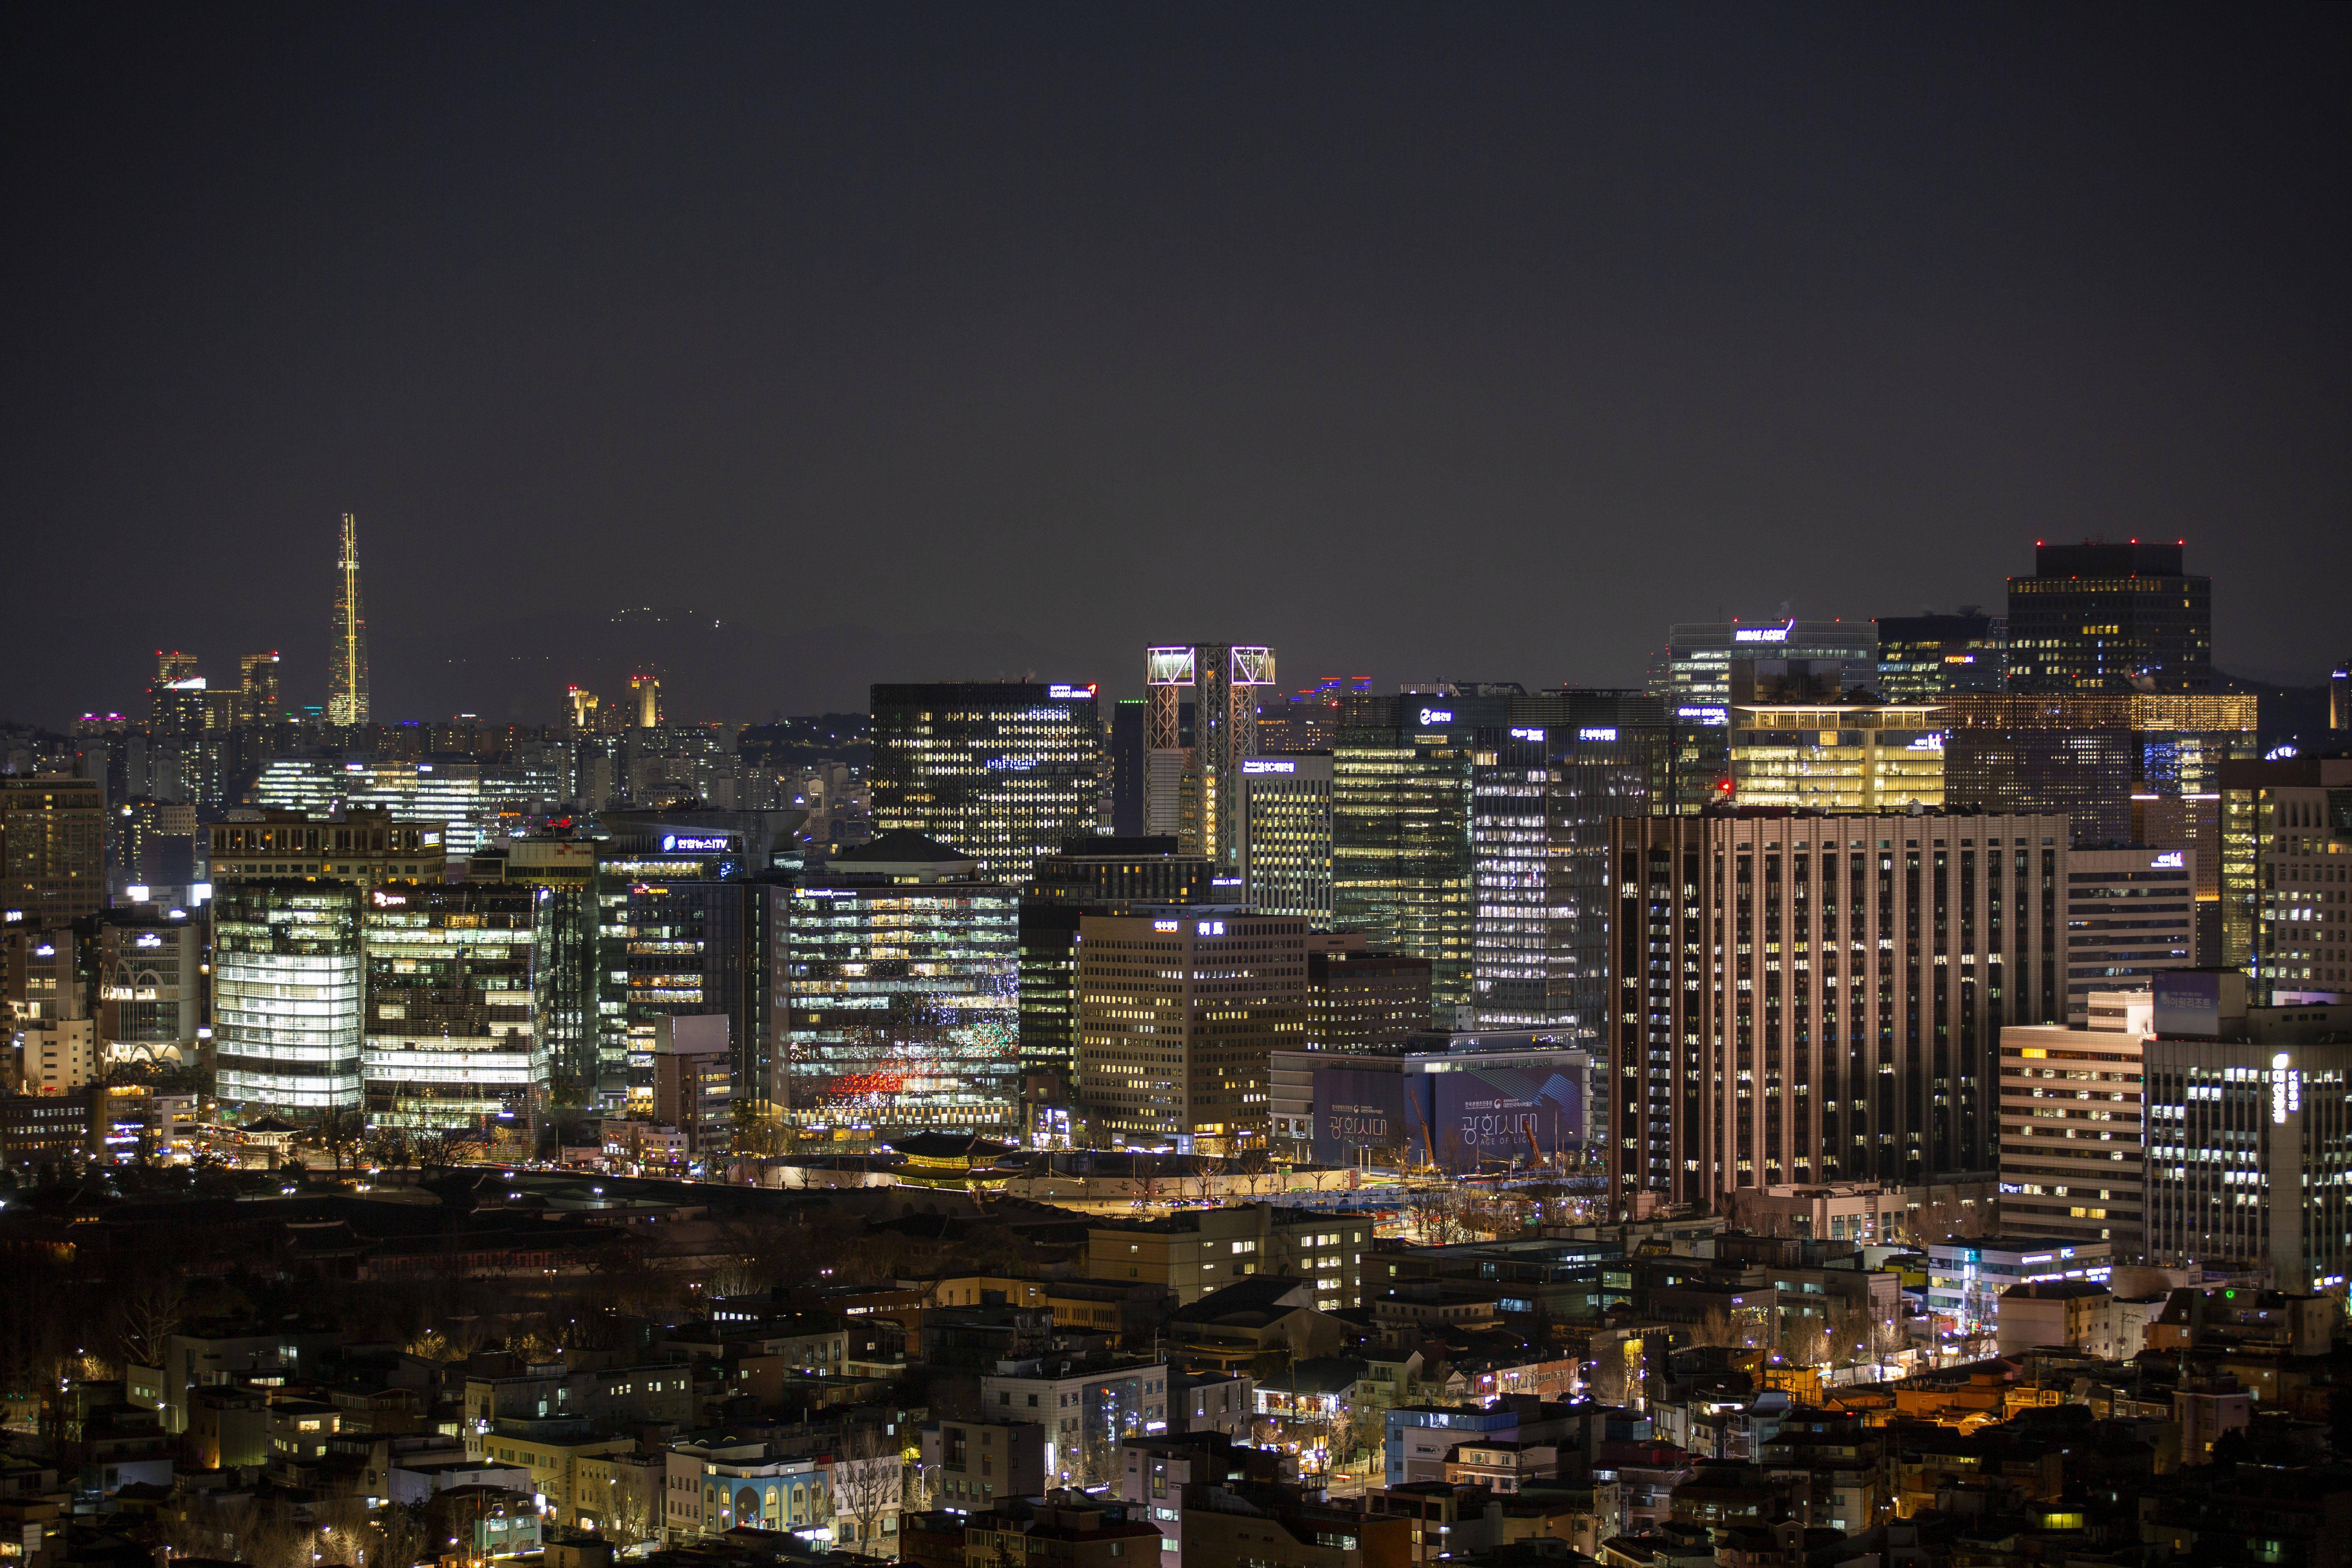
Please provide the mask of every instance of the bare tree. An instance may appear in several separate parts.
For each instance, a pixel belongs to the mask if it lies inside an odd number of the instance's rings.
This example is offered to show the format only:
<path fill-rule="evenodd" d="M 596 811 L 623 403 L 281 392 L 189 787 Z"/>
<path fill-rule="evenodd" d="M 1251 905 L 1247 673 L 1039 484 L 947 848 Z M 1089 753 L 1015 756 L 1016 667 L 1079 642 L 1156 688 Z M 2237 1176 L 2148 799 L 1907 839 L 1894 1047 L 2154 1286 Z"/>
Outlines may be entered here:
<path fill-rule="evenodd" d="M 123 1362 L 159 1369 L 163 1366 L 167 1341 L 181 1329 L 186 1316 L 187 1297 L 184 1284 L 177 1275 L 156 1273 L 141 1278 L 117 1302 L 114 1340 Z"/>
<path fill-rule="evenodd" d="M 850 1427 L 845 1433 L 833 1469 L 836 1512 L 854 1521 L 857 1548 L 864 1555 L 881 1555 L 882 1521 L 900 1507 L 905 1489 L 903 1457 L 897 1444 L 878 1425 L 869 1421 Z"/>
<path fill-rule="evenodd" d="M 341 1173 L 346 1155 L 356 1156 L 368 1133 L 364 1111 L 355 1106 L 331 1109 L 322 1114 L 315 1128 L 315 1141 L 329 1153 L 336 1173 Z"/>

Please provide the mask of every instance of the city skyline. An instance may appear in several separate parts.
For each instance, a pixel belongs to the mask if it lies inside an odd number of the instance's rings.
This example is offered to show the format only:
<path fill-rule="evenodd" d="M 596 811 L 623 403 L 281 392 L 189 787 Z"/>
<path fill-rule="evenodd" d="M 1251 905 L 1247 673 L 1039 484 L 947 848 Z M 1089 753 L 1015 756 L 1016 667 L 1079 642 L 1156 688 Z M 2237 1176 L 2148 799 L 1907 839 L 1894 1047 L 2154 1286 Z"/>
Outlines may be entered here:
<path fill-rule="evenodd" d="M 138 565 L 99 595 L 42 594 L 6 622 L 7 719 L 58 723 L 140 676 L 115 645 L 285 648 L 289 689 L 318 691 L 319 530 L 345 510 L 367 520 L 375 707 L 388 714 L 548 712 L 616 614 L 667 605 L 722 622 L 701 680 L 672 679 L 681 712 L 849 709 L 866 683 L 1036 672 L 1125 693 L 1133 639 L 1265 637 L 1304 669 L 1631 684 L 1664 625 L 1725 613 L 1873 616 L 1993 601 L 2035 537 L 2182 537 L 2217 581 L 2217 655 L 2232 673 L 2311 683 L 2347 650 L 2324 585 L 2352 569 L 2345 251 L 2347 19 L 2315 7 L 2236 22 L 2177 15 L 2117 36 L 2091 15 L 1880 16 L 1859 26 L 1735 13 L 1288 17 L 946 19 L 915 49 L 872 18 L 716 13 L 685 28 L 627 15 L 546 33 L 508 16 L 340 14 L 297 27 L 165 21 L 117 37 L 58 13 L 18 38 L 21 247 L 5 258 L 19 373 L 0 489 L 27 582 L 71 582 L 99 539 Z M 1248 561 L 1245 572 L 1159 572 L 1175 557 Z M 643 83 L 630 113 L 607 111 L 611 79 Z"/>

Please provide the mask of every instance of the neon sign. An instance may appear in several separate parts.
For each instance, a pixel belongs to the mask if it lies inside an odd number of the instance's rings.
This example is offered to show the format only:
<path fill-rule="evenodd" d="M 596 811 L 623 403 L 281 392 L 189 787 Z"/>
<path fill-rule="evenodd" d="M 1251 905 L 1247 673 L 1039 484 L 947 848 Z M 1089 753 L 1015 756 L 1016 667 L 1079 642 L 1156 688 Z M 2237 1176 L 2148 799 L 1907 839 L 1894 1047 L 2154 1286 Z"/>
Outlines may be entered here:
<path fill-rule="evenodd" d="M 1739 643 L 1769 643 L 1786 642 L 1795 623 L 1792 619 L 1783 626 L 1764 628 L 1740 628 L 1734 631 L 1733 640 Z"/>
<path fill-rule="evenodd" d="M 1293 773 L 1297 771 L 1297 764 L 1293 762 L 1250 759 L 1243 762 L 1242 770 L 1244 774 Z"/>
<path fill-rule="evenodd" d="M 1613 727 L 1583 727 L 1579 730 L 1578 737 L 1580 741 L 1613 742 L 1619 738 L 1617 730 Z"/>
<path fill-rule="evenodd" d="M 723 853 L 733 849 L 733 841 L 730 836 L 696 836 L 669 834 L 664 836 L 661 847 L 664 852 L 701 853 Z"/>
<path fill-rule="evenodd" d="M 1196 936 L 1222 936 L 1225 934 L 1225 924 L 1222 920 L 1213 921 L 1202 920 L 1196 922 Z"/>
<path fill-rule="evenodd" d="M 1423 707 L 1419 711 L 1419 721 L 1425 725 L 1430 724 L 1451 723 L 1454 720 L 1454 713 L 1450 710 Z"/>

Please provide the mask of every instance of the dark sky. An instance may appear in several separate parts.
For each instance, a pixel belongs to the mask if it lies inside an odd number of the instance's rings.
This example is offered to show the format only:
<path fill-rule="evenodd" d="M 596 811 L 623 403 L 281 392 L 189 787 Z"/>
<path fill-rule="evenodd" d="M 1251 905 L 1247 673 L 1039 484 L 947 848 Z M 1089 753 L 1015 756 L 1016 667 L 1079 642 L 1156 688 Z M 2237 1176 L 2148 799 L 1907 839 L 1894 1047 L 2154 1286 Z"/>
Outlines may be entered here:
<path fill-rule="evenodd" d="M 248 647 L 282 647 L 292 697 L 322 696 L 336 515 L 355 510 L 366 546 L 378 716 L 553 715 L 562 685 L 661 657 L 685 718 L 862 706 L 866 681 L 1017 673 L 1137 689 L 1145 643 L 1201 637 L 1272 642 L 1287 685 L 1328 674 L 1631 683 L 1672 619 L 1775 611 L 1859 617 L 1999 599 L 2040 536 L 2179 536 L 2214 579 L 2220 664 L 2306 683 L 2352 652 L 2351 7 L 1967 7 L 597 6 L 15 7 L 0 38 L 5 178 L 3 717 L 48 721 L 137 700 L 154 646 L 196 649 L 216 679 Z M 632 605 L 678 612 L 656 628 L 613 624 Z"/>

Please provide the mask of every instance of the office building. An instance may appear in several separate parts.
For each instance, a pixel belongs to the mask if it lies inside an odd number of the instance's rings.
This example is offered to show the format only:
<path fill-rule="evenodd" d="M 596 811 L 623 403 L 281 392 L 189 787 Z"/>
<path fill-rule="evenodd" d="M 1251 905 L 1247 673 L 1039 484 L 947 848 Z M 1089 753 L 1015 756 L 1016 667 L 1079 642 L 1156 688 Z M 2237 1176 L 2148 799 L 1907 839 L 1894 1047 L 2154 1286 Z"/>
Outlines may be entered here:
<path fill-rule="evenodd" d="M 520 831 L 570 795 L 566 770 L 545 760 L 486 761 L 475 756 L 436 753 L 419 759 L 331 752 L 271 758 L 259 767 L 248 796 L 259 808 L 325 814 L 337 808 L 379 808 L 400 822 L 427 825 L 437 830 L 437 842 L 451 859 L 467 856 L 497 837 Z"/>
<path fill-rule="evenodd" d="M 1929 1243 L 1927 1310 L 1939 1331 L 1971 1336 L 1990 1335 L 1997 1331 L 2000 1300 L 2007 1290 L 2018 1285 L 2104 1284 L 2120 1257 L 2113 1242 L 2005 1233 L 2000 1236 Z"/>
<path fill-rule="evenodd" d="M 2143 1250 L 2144 1045 L 2153 1029 L 2153 994 L 2145 990 L 2103 990 L 2091 994 L 2081 1024 L 2011 1026 L 2001 1031 L 2000 1049 L 2000 1199 L 2002 1225 L 2011 1230 L 2077 1243 L 2109 1241 L 2116 1259 L 2135 1261 Z"/>
<path fill-rule="evenodd" d="M 595 899 L 598 928 L 598 1100 L 651 1114 L 658 1020 L 667 1016 L 719 1013 L 728 1016 L 737 1095 L 746 1100 L 775 1101 L 783 1061 L 782 985 L 775 984 L 791 889 L 787 877 L 766 869 L 801 816 L 793 812 L 610 811 L 600 815 Z"/>
<path fill-rule="evenodd" d="M 2222 770 L 2221 900 L 2222 942 L 2218 963 L 2248 974 L 2263 1001 L 2274 992 L 2330 994 L 2352 990 L 2352 758 L 2300 758 L 2229 763 Z"/>
<path fill-rule="evenodd" d="M 1326 1052 L 1279 1051 L 1268 1064 L 1272 1148 L 1300 1162 L 1391 1169 L 1432 1168 L 1457 1176 L 1485 1170 L 1550 1166 L 1567 1173 L 1581 1172 L 1585 1159 L 1592 1058 L 1553 1035 L 1534 1031 L 1494 1031 L 1453 1035 L 1423 1032 L 1393 1048 L 1337 1056 Z"/>
<path fill-rule="evenodd" d="M 234 1117 L 274 1112 L 300 1118 L 362 1104 L 364 973 L 360 907 L 366 893 L 357 882 L 283 878 L 220 882 L 214 896 L 214 992 L 216 1094 L 225 1112 Z"/>
<path fill-rule="evenodd" d="M 2063 1017 L 2061 897 L 2068 837 L 2063 818 L 1941 814 L 1834 816 L 1744 811 L 1699 816 L 1620 819 L 1612 838 L 1617 911 L 1611 974 L 1614 1020 L 1608 1103 L 1612 1186 L 1617 1197 L 1716 1205 L 1731 1193 L 1792 1183 L 1872 1181 L 1913 1185 L 1995 1168 L 1998 1043 L 2001 1027 Z"/>
<path fill-rule="evenodd" d="M 2198 804 L 2217 796 L 2222 763 L 2252 755 L 2257 714 L 2254 700 L 2244 694 L 2169 694 L 2136 692 L 2119 695 L 2034 696 L 1959 693 L 1939 702 L 1936 718 L 1946 732 L 1946 803 L 1951 808 L 2067 814 L 2077 843 L 2113 845 L 2133 837 L 2135 800 L 2143 796 Z"/>
<path fill-rule="evenodd" d="M 1174 834 L 1190 852 L 1205 854 L 1223 875 L 1237 874 L 1240 856 L 1239 771 L 1244 760 L 1257 754 L 1258 701 L 1276 682 L 1275 652 L 1265 647 L 1209 644 L 1147 649 L 1146 829 L 1153 835 Z M 1183 693 L 1192 692 L 1193 721 L 1189 738 L 1181 729 Z"/>
<path fill-rule="evenodd" d="M 1257 742 L 1259 755 L 1278 755 L 1330 751 L 1336 742 L 1343 697 L 1370 693 L 1370 677 L 1349 678 L 1326 677 L 1313 688 L 1302 689 L 1286 696 L 1262 693 L 1258 708 Z"/>
<path fill-rule="evenodd" d="M 2339 732 L 2352 731 L 2352 659 L 2338 661 L 2331 673 L 2329 685 L 2330 729 Z"/>
<path fill-rule="evenodd" d="M 599 1054 L 598 858 L 596 842 L 586 838 L 546 836 L 517 838 L 471 858 L 467 879 L 471 883 L 507 882 L 543 891 L 548 895 L 538 915 L 540 935 L 539 1038 L 548 1064 L 550 1101 L 558 1108 L 583 1108 L 598 1104 L 602 1068 Z M 625 1087 L 625 1058 L 614 1062 L 615 1091 Z"/>
<path fill-rule="evenodd" d="M 1307 1050 L 1341 1053 L 1388 1050 L 1430 1027 L 1431 1015 L 1431 961 L 1411 955 L 1372 952 L 1361 933 L 1310 933 L 1307 957 Z"/>
<path fill-rule="evenodd" d="M 1688 708 L 1721 710 L 1732 703 L 1732 667 L 1735 660 L 1761 658 L 1790 661 L 1843 672 L 1845 684 L 1866 684 L 1874 679 L 1878 653 L 1878 628 L 1870 622 L 1807 621 L 1786 617 L 1771 622 L 1683 623 L 1670 627 L 1664 699 L 1669 714 Z"/>
<path fill-rule="evenodd" d="M 732 1125 L 733 1098 L 727 1017 L 723 1015 L 677 1015 L 661 1018 L 656 1042 L 654 1113 L 658 1121 L 684 1134 L 688 1157 L 703 1162 L 724 1153 L 729 1146 Z"/>
<path fill-rule="evenodd" d="M 196 879 L 197 809 L 192 803 L 159 801 L 144 796 L 127 800 L 113 808 L 112 865 L 121 875 L 115 883 L 117 889 L 128 886 L 183 885 Z"/>
<path fill-rule="evenodd" d="M 2133 541 L 2125 543 L 2036 544 L 2035 575 L 2008 579 L 2009 687 L 2014 693 L 2047 695 L 2084 695 L 2126 692 L 2199 693 L 2211 689 L 2210 579 L 2185 574 L 2183 543 Z"/>
<path fill-rule="evenodd" d="M 1406 695 L 1352 697 L 1346 701 L 1333 763 L 1333 922 L 1335 929 L 1362 933 L 1373 948 L 1423 958 L 1432 964 L 1433 1004 L 1448 1021 L 1475 1004 L 1475 930 L 1478 915 L 1472 830 L 1478 723 L 1494 731 L 1507 728 L 1507 705 L 1500 700 L 1462 700 Z"/>
<path fill-rule="evenodd" d="M 1113 701 L 1108 719 L 1104 770 L 1108 779 L 1109 814 L 1104 820 L 1111 836 L 1130 838 L 1145 836 L 1145 787 L 1148 704 L 1141 699 L 1120 699 Z"/>
<path fill-rule="evenodd" d="M 98 1035 L 102 1058 L 110 1065 L 152 1064 L 195 1065 L 211 1030 L 205 925 L 188 915 L 116 908 L 97 917 L 95 958 L 98 968 Z"/>
<path fill-rule="evenodd" d="M 2250 1005 L 2246 977 L 2233 971 L 2202 970 L 2161 974 L 2154 981 L 2156 1036 L 2144 1049 L 2147 1126 L 2146 1220 L 2147 1260 L 2158 1266 L 2267 1268 L 2277 1289 L 2321 1291 L 2343 1283 L 2352 1268 L 2352 1007 L 2342 1005 Z"/>
<path fill-rule="evenodd" d="M 37 774 L 31 776 L 0 776 L 0 910 L 21 910 L 23 924 L 46 928 L 58 926 L 98 912 L 106 892 L 104 794 L 100 781 Z"/>
<path fill-rule="evenodd" d="M 273 726 L 280 722 L 284 715 L 280 679 L 281 662 L 279 654 L 274 650 L 265 653 L 247 654 L 240 659 L 240 685 L 236 704 L 236 723 L 244 727 Z"/>
<path fill-rule="evenodd" d="M 1266 1131 L 1266 1062 L 1272 1050 L 1303 1044 L 1307 1024 L 1306 955 L 1310 927 L 1297 917 L 1259 915 L 1239 907 L 1190 906 L 1150 914 L 1085 917 L 1081 926 L 1077 985 L 1077 1077 L 1079 1096 L 1093 1116 L 1099 1140 L 1202 1152 L 1233 1152 L 1262 1145 Z"/>
<path fill-rule="evenodd" d="M 373 888 L 359 901 L 364 968 L 362 1094 L 371 1125 L 415 1130 L 493 1128 L 534 1132 L 549 1094 L 549 1062 L 540 1035 L 543 911 L 552 897 L 526 885 L 489 883 L 452 887 Z"/>
<path fill-rule="evenodd" d="M 2201 962 L 2197 947 L 2194 850 L 2185 847 L 2141 846 L 2098 848 L 2074 847 L 2065 859 L 2066 936 L 2066 1020 L 2074 1023 L 2086 1018 L 2094 994 L 2134 988 L 2159 971 L 2194 967 Z"/>
<path fill-rule="evenodd" d="M 791 890 L 784 972 L 777 991 L 786 997 L 790 1020 L 789 1075 L 781 1100 L 787 1121 L 803 1131 L 868 1145 L 898 1131 L 964 1131 L 1009 1135 L 1020 1122 L 1018 892 L 986 879 L 978 858 L 910 831 L 895 830 L 833 858 L 827 869 Z"/>
<path fill-rule="evenodd" d="M 339 817 L 297 810 L 247 810 L 210 828 L 207 863 L 209 878 L 215 885 L 251 880 L 334 880 L 363 887 L 443 878 L 446 867 L 438 829 L 396 823 L 385 810 L 353 809 Z"/>
<path fill-rule="evenodd" d="M 1262 912 L 1302 917 L 1318 929 L 1329 929 L 1332 914 L 1332 759 L 1328 752 L 1244 758 L 1237 788 L 1240 836 L 1234 872 L 1248 904 Z"/>
<path fill-rule="evenodd" d="M 324 717 L 327 724 L 346 727 L 362 726 L 370 723 L 369 666 L 355 517 L 346 512 L 341 517 L 338 570 L 330 662 L 329 695 Z"/>
<path fill-rule="evenodd" d="M 1230 901 L 1232 888 L 1218 889 L 1207 857 L 1180 852 L 1175 837 L 1071 838 L 1059 853 L 1040 856 L 1020 905 L 1020 1037 L 1023 1071 L 1047 1075 L 1056 1092 L 1066 1090 L 1076 1060 L 1076 990 L 1080 924 L 1087 914 L 1115 914 L 1143 907 Z"/>
<path fill-rule="evenodd" d="M 1036 858 L 1097 828 L 1100 735 L 1094 687 L 1007 682 L 876 686 L 872 689 L 871 792 L 875 832 L 912 831 L 972 856 L 988 883 L 1017 888 L 1027 883 Z"/>
<path fill-rule="evenodd" d="M 1877 691 L 1887 702 L 1898 704 L 1931 703 L 1953 692 L 1999 692 L 2006 689 L 2006 617 L 1983 615 L 1977 605 L 1962 605 L 1956 614 L 1878 618 L 1875 623 L 1877 637 Z"/>
<path fill-rule="evenodd" d="M 1855 813 L 1940 808 L 1945 803 L 1944 738 L 1936 726 L 1934 707 L 1924 705 L 1819 705 L 1761 703 L 1734 705 L 1729 741 L 1736 804 L 1742 806 Z"/>

